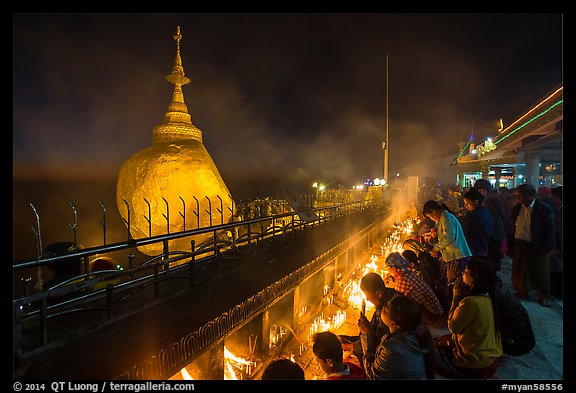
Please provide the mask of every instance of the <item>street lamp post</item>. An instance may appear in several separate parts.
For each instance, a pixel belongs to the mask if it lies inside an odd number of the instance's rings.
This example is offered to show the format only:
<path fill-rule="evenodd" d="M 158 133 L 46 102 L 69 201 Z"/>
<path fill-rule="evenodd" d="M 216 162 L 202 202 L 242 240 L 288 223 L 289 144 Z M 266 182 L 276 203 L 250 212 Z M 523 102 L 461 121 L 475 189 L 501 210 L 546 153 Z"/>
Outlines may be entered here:
<path fill-rule="evenodd" d="M 384 164 L 383 183 L 386 184 L 388 183 L 388 168 L 389 162 L 388 164 L 389 142 L 389 113 L 388 82 L 388 53 L 386 56 L 386 130 L 385 141 L 381 144 L 384 152 Z"/>

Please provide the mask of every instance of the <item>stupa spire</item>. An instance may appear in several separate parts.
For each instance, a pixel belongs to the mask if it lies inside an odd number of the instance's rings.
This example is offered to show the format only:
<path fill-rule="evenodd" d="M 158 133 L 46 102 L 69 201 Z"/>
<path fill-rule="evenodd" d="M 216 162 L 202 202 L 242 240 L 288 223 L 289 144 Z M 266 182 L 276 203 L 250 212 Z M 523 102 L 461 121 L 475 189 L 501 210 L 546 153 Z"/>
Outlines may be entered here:
<path fill-rule="evenodd" d="M 186 106 L 182 90 L 182 86 L 187 85 L 191 80 L 185 76 L 185 74 L 180 53 L 180 42 L 182 38 L 180 31 L 180 26 L 177 26 L 176 34 L 172 36 L 176 42 L 177 47 L 174 65 L 170 74 L 166 75 L 166 80 L 174 85 L 172 100 L 169 105 L 163 123 L 153 128 L 153 143 L 163 142 L 187 139 L 195 139 L 202 142 L 202 132 L 192 124 L 191 117 Z"/>
<path fill-rule="evenodd" d="M 176 57 L 170 72 L 165 78 L 174 87 L 171 101 L 162 123 L 153 128 L 153 143 L 125 160 L 120 169 L 116 186 L 116 203 L 120 214 L 128 227 L 130 238 L 136 239 L 212 226 L 212 216 L 198 213 L 210 210 L 219 202 L 234 205 L 232 197 L 213 160 L 202 141 L 202 132 L 192 124 L 182 93 L 182 87 L 190 82 L 185 75 L 180 52 L 182 36 L 178 27 L 173 37 L 176 43 Z M 164 243 L 138 245 L 138 250 L 149 256 L 158 255 L 169 251 L 185 251 L 190 249 L 191 240 L 201 245 L 214 239 L 212 232 L 168 240 Z M 219 216 L 221 223 L 230 222 L 234 213 L 233 209 L 224 209 Z M 178 209 L 177 213 L 170 215 L 171 209 Z"/>
<path fill-rule="evenodd" d="M 166 78 L 169 82 L 173 84 L 182 86 L 188 84 L 191 80 L 185 76 L 185 74 L 180 54 L 180 42 L 182 38 L 180 31 L 180 26 L 177 26 L 177 33 L 173 37 L 177 44 L 177 50 L 176 54 L 175 61 L 171 74 L 167 75 Z"/>

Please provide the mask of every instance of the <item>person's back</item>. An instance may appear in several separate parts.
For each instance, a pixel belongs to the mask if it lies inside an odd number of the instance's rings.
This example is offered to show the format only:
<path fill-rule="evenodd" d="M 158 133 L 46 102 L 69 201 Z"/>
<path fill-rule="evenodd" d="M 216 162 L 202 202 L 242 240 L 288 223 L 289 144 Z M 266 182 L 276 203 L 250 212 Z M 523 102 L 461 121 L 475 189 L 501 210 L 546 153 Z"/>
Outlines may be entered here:
<path fill-rule="evenodd" d="M 462 218 L 462 225 L 468 244 L 473 255 L 487 255 L 490 238 L 492 234 L 492 226 L 493 220 L 488 210 L 483 206 L 479 206 L 474 210 L 469 212 Z"/>
<path fill-rule="evenodd" d="M 440 263 L 438 259 L 433 257 L 429 252 L 421 252 L 418 256 L 419 263 L 419 267 L 423 279 L 434 291 L 438 296 L 438 284 L 441 276 Z"/>
<path fill-rule="evenodd" d="M 448 327 L 455 337 L 454 344 L 455 346 L 453 363 L 458 366 L 470 368 L 480 368 L 487 367 L 494 362 L 494 359 L 499 357 L 502 353 L 501 343 L 496 331 L 493 321 L 493 316 L 492 305 L 490 297 L 481 295 L 472 295 L 464 298 L 460 303 L 454 314 L 449 317 L 448 323 Z"/>
<path fill-rule="evenodd" d="M 517 204 L 517 199 L 514 192 L 515 192 L 515 188 L 511 188 L 510 190 L 509 188 L 509 194 L 503 201 L 504 206 L 505 210 L 505 217 L 506 221 L 505 222 L 506 228 L 508 227 L 512 212 L 513 207 Z"/>
<path fill-rule="evenodd" d="M 496 300 L 499 319 L 502 346 L 504 354 L 512 356 L 521 356 L 530 352 L 535 347 L 535 337 L 529 316 L 526 310 L 518 298 L 513 295 L 508 289 L 504 287 L 501 280 L 496 280 Z"/>
<path fill-rule="evenodd" d="M 473 255 L 488 255 L 489 242 L 493 231 L 493 218 L 487 208 L 483 206 L 484 200 L 484 195 L 472 186 L 463 196 L 465 206 L 468 212 L 462 218 L 462 225 L 468 244 Z"/>
<path fill-rule="evenodd" d="M 506 229 L 506 212 L 504 204 L 500 198 L 492 193 L 488 193 L 484 200 L 484 205 L 488 210 L 492 216 L 493 220 L 493 231 L 492 231 L 494 239 L 499 240 L 503 239 L 505 237 Z"/>
<path fill-rule="evenodd" d="M 490 213 L 492 217 L 492 234 L 489 241 L 488 250 L 488 256 L 495 264 L 498 271 L 500 268 L 501 260 L 503 256 L 502 249 L 502 244 L 506 236 L 506 229 L 508 219 L 505 206 L 502 200 L 489 181 L 485 179 L 478 179 L 474 184 L 474 188 L 478 190 L 484 194 L 484 205 Z"/>
<path fill-rule="evenodd" d="M 410 332 L 401 332 L 388 335 L 382 338 L 381 342 L 376 351 L 375 360 L 371 366 L 366 370 L 369 379 L 426 379 L 424 352 L 415 335 Z"/>
<path fill-rule="evenodd" d="M 437 338 L 437 349 L 435 353 L 438 369 L 440 376 L 446 371 L 454 374 L 456 378 L 461 377 L 467 378 L 490 377 L 496 372 L 500 358 L 503 354 L 498 314 L 495 310 L 497 306 L 495 290 L 496 276 L 495 264 L 487 256 L 473 256 L 464 270 L 461 277 L 461 281 L 467 289 L 463 292 L 457 291 L 455 285 L 454 303 L 449 312 L 448 325 L 451 334 Z"/>

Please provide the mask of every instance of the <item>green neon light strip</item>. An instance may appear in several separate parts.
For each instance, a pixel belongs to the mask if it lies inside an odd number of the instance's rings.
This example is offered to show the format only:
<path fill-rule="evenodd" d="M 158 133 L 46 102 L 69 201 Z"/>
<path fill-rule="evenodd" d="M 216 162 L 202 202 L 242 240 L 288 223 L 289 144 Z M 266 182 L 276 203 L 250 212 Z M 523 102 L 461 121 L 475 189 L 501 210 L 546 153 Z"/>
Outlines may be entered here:
<path fill-rule="evenodd" d="M 538 118 L 545 114 L 558 105 L 562 104 L 564 100 L 561 100 L 551 106 L 547 109 L 539 114 L 535 116 L 531 119 L 527 121 L 515 129 L 507 135 L 499 140 L 494 142 L 496 145 L 500 142 L 504 140 L 514 133 L 527 125 Z"/>
<path fill-rule="evenodd" d="M 452 164 L 452 165 L 456 165 L 458 159 L 463 153 L 465 151 L 469 145 L 470 144 L 470 140 L 468 140 L 468 142 L 466 144 L 455 159 Z"/>

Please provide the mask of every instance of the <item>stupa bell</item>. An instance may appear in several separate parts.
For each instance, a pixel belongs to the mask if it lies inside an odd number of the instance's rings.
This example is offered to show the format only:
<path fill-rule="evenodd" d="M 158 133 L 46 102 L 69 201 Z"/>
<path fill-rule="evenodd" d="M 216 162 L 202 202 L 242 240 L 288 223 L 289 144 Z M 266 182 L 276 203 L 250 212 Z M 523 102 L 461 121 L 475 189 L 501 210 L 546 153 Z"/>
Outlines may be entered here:
<path fill-rule="evenodd" d="M 163 122 L 154 128 L 152 134 L 152 145 L 128 158 L 123 164 L 119 172 L 116 190 L 116 201 L 120 214 L 125 221 L 130 223 L 130 233 L 132 238 L 137 239 L 216 225 L 231 221 L 233 204 L 231 195 L 214 162 L 202 142 L 202 132 L 193 125 L 182 92 L 182 87 L 191 81 L 185 75 L 180 54 L 180 41 L 182 37 L 178 25 L 176 35 L 173 36 L 177 44 L 175 63 L 171 73 L 166 76 L 167 81 L 174 85 L 173 95 Z M 197 246 L 213 237 L 212 233 L 200 236 L 188 237 L 169 241 L 169 250 L 190 250 L 192 239 L 196 241 Z M 159 255 L 162 251 L 162 242 L 139 247 L 140 251 L 148 255 Z M 208 212 L 212 212 L 211 218 Z"/>

